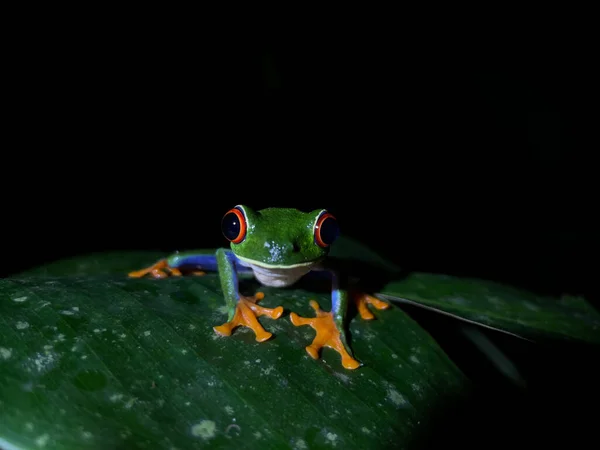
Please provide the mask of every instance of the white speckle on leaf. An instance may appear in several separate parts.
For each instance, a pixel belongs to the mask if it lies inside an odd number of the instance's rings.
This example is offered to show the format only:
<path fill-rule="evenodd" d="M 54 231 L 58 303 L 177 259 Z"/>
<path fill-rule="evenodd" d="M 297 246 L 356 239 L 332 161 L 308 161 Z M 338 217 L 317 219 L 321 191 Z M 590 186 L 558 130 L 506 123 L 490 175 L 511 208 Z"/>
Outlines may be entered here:
<path fill-rule="evenodd" d="M 187 327 L 191 330 L 193 330 L 197 327 L 193 324 L 191 324 Z"/>
<path fill-rule="evenodd" d="M 147 330 L 143 332 L 144 336 L 149 336 L 151 335 L 151 331 Z"/>
<path fill-rule="evenodd" d="M 136 402 L 137 402 L 137 398 L 136 397 L 132 397 L 132 398 L 128 400 L 126 404 L 123 406 L 127 409 L 131 409 Z"/>
<path fill-rule="evenodd" d="M 70 316 L 76 314 L 73 311 L 69 310 L 64 310 L 60 311 L 60 314 L 66 315 Z"/>
<path fill-rule="evenodd" d="M 317 396 L 322 397 L 324 394 L 324 392 L 322 391 L 320 391 L 316 393 Z"/>
<path fill-rule="evenodd" d="M 262 369 L 261 368 L 261 373 L 268 376 L 273 370 L 275 370 L 274 366 L 269 366 L 269 367 Z"/>
<path fill-rule="evenodd" d="M 420 364 L 420 362 L 418 358 L 414 355 L 411 355 L 409 359 L 413 362 L 417 364 Z"/>
<path fill-rule="evenodd" d="M 63 334 L 58 334 L 56 338 L 56 341 L 61 342 L 65 341 L 65 335 Z"/>
<path fill-rule="evenodd" d="M 232 415 L 234 414 L 234 410 L 230 405 L 229 407 L 228 405 L 224 407 L 224 409 L 228 415 Z"/>
<path fill-rule="evenodd" d="M 86 355 L 82 355 L 81 358 L 83 360 L 87 359 L 88 356 Z"/>
<path fill-rule="evenodd" d="M 304 440 L 299 438 L 299 439 L 296 440 L 294 447 L 296 449 L 303 450 L 309 448 Z"/>
<path fill-rule="evenodd" d="M 217 312 L 221 313 L 222 314 L 226 314 L 228 313 L 228 309 L 226 305 L 221 305 L 221 306 L 217 308 Z"/>
<path fill-rule="evenodd" d="M 398 355 L 397 354 L 393 354 L 391 355 L 393 359 L 397 359 L 398 357 Z"/>
<path fill-rule="evenodd" d="M 332 446 L 336 446 L 337 444 L 337 440 L 338 436 L 336 434 L 329 432 L 326 434 L 326 438 Z"/>
<path fill-rule="evenodd" d="M 191 404 L 191 402 L 187 401 L 189 402 L 185 402 L 186 407 L 187 406 L 190 406 Z"/>
<path fill-rule="evenodd" d="M 79 311 L 79 307 L 75 306 L 71 308 L 73 311 L 77 312 Z"/>
<path fill-rule="evenodd" d="M 202 421 L 192 426 L 191 431 L 192 435 L 196 437 L 200 437 L 205 440 L 212 439 L 215 435 L 216 429 L 216 425 L 214 421 L 208 420 L 202 420 Z"/>
<path fill-rule="evenodd" d="M 21 296 L 23 297 L 19 297 L 13 298 L 13 301 L 19 303 L 25 302 L 28 298 L 27 296 Z"/>
<path fill-rule="evenodd" d="M 236 430 L 235 433 L 235 435 L 239 436 L 241 433 L 241 428 L 239 425 L 235 424 L 230 424 L 226 427 L 225 431 L 225 435 L 230 435 L 230 431 L 232 430 Z"/>
<path fill-rule="evenodd" d="M 95 333 L 100 333 L 101 331 L 101 330 L 97 328 L 92 331 Z"/>
<path fill-rule="evenodd" d="M 257 363 L 257 364 L 261 362 L 261 361 L 262 360 L 258 359 L 254 361 Z"/>
<path fill-rule="evenodd" d="M 366 434 L 370 434 L 371 432 L 368 428 L 364 427 L 363 428 L 362 426 L 361 431 Z"/>
<path fill-rule="evenodd" d="M 47 351 L 43 354 L 37 353 L 35 358 L 33 362 L 38 372 L 41 372 L 52 367 L 55 362 L 55 358 L 53 354 Z"/>
<path fill-rule="evenodd" d="M 33 431 L 34 427 L 34 424 L 30 422 L 27 422 L 25 425 L 26 430 L 29 431 Z"/>
<path fill-rule="evenodd" d="M 334 375 L 343 382 L 346 383 L 348 383 L 350 380 L 349 376 L 345 374 L 339 373 L 336 372 Z"/>
<path fill-rule="evenodd" d="M 368 331 L 364 333 L 364 336 L 363 336 L 365 340 L 369 341 L 373 340 L 376 336 L 372 332 Z"/>
<path fill-rule="evenodd" d="M 262 433 L 259 431 L 257 431 L 254 433 L 253 434 L 256 439 L 260 439 L 262 437 Z"/>
<path fill-rule="evenodd" d="M 5 360 L 8 360 L 12 355 L 12 350 L 4 347 L 0 347 L 0 357 Z"/>
<path fill-rule="evenodd" d="M 182 348 L 181 353 L 185 355 L 186 353 L 187 355 L 188 351 L 187 349 L 183 349 Z"/>
<path fill-rule="evenodd" d="M 125 333 L 124 333 L 123 333 L 118 336 L 123 339 L 127 336 Z"/>
<path fill-rule="evenodd" d="M 45 447 L 50 437 L 48 434 L 44 434 L 36 438 L 35 442 L 38 447 Z"/>
<path fill-rule="evenodd" d="M 109 400 L 114 403 L 121 400 L 123 398 L 123 394 L 114 394 L 109 397 Z"/>
<path fill-rule="evenodd" d="M 48 351 L 53 349 L 53 346 L 51 345 L 44 345 L 43 348 L 44 350 Z"/>
<path fill-rule="evenodd" d="M 81 433 L 81 435 L 84 439 L 88 440 L 92 438 L 93 436 L 91 432 L 83 430 Z"/>
<path fill-rule="evenodd" d="M 16 328 L 20 330 L 27 329 L 29 326 L 28 322 L 27 322 L 20 321 L 16 323 Z"/>
<path fill-rule="evenodd" d="M 388 390 L 388 394 L 387 397 L 394 405 L 398 406 L 402 406 L 406 404 L 407 404 L 407 402 L 403 395 L 398 392 L 395 389 L 391 388 Z"/>
<path fill-rule="evenodd" d="M 536 305 L 535 304 L 528 301 L 525 301 L 524 304 L 524 306 L 532 311 L 536 311 L 536 312 L 540 310 L 540 308 Z"/>

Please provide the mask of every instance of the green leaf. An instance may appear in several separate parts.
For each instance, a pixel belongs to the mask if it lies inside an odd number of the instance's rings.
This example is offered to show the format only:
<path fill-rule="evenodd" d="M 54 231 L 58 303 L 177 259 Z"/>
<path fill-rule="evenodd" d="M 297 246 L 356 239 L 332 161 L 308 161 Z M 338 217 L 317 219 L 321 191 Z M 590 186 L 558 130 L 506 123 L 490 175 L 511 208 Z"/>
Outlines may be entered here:
<path fill-rule="evenodd" d="M 583 298 L 565 295 L 559 298 L 539 295 L 529 291 L 511 286 L 485 280 L 470 278 L 462 278 L 444 275 L 427 273 L 412 273 L 400 280 L 394 280 L 379 291 L 389 300 L 404 298 L 472 321 L 511 332 L 532 339 L 549 337 L 554 338 L 600 343 L 600 313 Z"/>
<path fill-rule="evenodd" d="M 351 371 L 342 369 L 338 353 L 324 348 L 321 360 L 312 360 L 303 349 L 315 337 L 311 327 L 294 327 L 289 321 L 289 311 L 313 317 L 308 301 L 315 298 L 324 310 L 330 307 L 329 295 L 302 284 L 293 289 L 262 288 L 265 306 L 283 305 L 287 312 L 278 320 L 258 319 L 275 338 L 258 344 L 250 330 L 238 327 L 230 338 L 217 336 L 211 327 L 227 321 L 218 276 L 172 278 L 159 280 L 126 278 L 126 271 L 146 266 L 163 254 L 116 253 L 66 261 L 0 281 L 0 447 L 69 449 L 146 448 L 334 448 L 372 448 L 409 447 L 428 434 L 428 418 L 467 391 L 468 381 L 434 340 L 398 307 L 375 312 L 376 320 L 364 321 L 354 315 L 349 325 L 352 348 L 364 367 Z M 242 288 L 250 295 L 259 287 L 246 279 Z"/>

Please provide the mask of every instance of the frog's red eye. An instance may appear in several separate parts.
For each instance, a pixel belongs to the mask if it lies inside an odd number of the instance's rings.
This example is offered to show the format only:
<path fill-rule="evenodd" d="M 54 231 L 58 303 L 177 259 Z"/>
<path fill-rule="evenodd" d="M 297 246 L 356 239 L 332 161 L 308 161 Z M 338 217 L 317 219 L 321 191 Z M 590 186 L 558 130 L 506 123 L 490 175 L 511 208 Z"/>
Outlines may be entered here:
<path fill-rule="evenodd" d="M 246 235 L 247 223 L 244 214 L 240 208 L 236 207 L 227 212 L 223 217 L 221 223 L 222 234 L 230 241 L 237 244 L 243 241 Z"/>
<path fill-rule="evenodd" d="M 333 215 L 325 211 L 318 218 L 314 228 L 315 242 L 321 247 L 327 247 L 331 245 L 339 235 L 339 227 L 337 221 Z"/>

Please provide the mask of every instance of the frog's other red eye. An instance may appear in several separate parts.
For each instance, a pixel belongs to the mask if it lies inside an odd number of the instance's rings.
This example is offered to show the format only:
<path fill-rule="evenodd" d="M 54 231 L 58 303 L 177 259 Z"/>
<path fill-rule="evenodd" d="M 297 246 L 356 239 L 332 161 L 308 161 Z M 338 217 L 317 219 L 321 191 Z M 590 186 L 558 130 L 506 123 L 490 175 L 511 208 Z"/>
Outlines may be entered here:
<path fill-rule="evenodd" d="M 226 239 L 236 244 L 237 244 L 243 241 L 246 235 L 247 225 L 244 214 L 240 207 L 235 207 L 227 212 L 222 218 L 221 225 L 222 232 Z"/>
<path fill-rule="evenodd" d="M 339 235 L 339 227 L 336 218 L 331 214 L 325 211 L 318 218 L 314 228 L 315 242 L 321 247 L 327 247 L 331 245 Z"/>

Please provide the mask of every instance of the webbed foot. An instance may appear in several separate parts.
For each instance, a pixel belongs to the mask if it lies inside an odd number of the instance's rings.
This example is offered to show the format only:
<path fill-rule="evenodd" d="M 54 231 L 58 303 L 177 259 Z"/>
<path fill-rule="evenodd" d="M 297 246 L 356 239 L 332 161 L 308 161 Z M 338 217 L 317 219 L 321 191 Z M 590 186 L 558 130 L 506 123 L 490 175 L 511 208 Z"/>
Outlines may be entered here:
<path fill-rule="evenodd" d="M 182 276 L 182 272 L 177 268 L 170 267 L 168 264 L 167 259 L 162 259 L 154 264 L 141 270 L 129 272 L 127 276 L 134 278 L 140 278 L 149 275 L 153 278 L 164 278 L 170 276 Z M 200 270 L 195 271 L 191 272 L 191 274 L 200 276 L 206 273 Z"/>
<path fill-rule="evenodd" d="M 367 305 L 369 304 L 373 305 L 376 309 L 381 310 L 389 308 L 390 306 L 389 304 L 373 296 L 363 293 L 354 294 L 354 300 L 358 311 L 362 319 L 367 320 L 371 320 L 375 318 L 375 317 L 369 309 Z"/>
<path fill-rule="evenodd" d="M 292 312 L 289 317 L 294 326 L 310 325 L 316 331 L 316 335 L 312 343 L 305 348 L 308 354 L 314 359 L 319 359 L 319 352 L 322 347 L 327 347 L 331 348 L 340 354 L 342 359 L 342 365 L 347 369 L 357 369 L 361 364 L 351 356 L 342 339 L 342 333 L 338 328 L 334 320 L 333 313 L 321 310 L 317 302 L 311 299 L 310 306 L 316 311 L 316 317 L 312 318 L 307 318 L 301 317 Z"/>
<path fill-rule="evenodd" d="M 264 294 L 258 291 L 255 295 L 250 297 L 240 296 L 239 300 L 237 303 L 235 313 L 232 320 L 222 325 L 213 327 L 214 331 L 223 336 L 230 336 L 234 328 L 241 326 L 245 326 L 251 328 L 254 332 L 256 336 L 256 341 L 261 342 L 268 340 L 273 334 L 264 329 L 257 319 L 257 317 L 265 315 L 273 319 L 278 319 L 283 312 L 283 307 L 279 306 L 272 309 L 259 306 L 256 303 L 264 298 Z"/>

